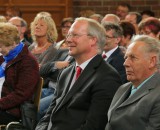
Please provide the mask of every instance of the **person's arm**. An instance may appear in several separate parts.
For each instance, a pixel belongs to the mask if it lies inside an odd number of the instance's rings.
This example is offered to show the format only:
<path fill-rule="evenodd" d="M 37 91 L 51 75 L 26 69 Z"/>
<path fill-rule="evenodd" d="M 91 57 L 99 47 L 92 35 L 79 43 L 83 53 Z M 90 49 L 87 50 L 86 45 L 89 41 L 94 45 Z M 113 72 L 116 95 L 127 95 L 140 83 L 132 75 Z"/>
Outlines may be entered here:
<path fill-rule="evenodd" d="M 48 63 L 47 63 L 41 66 L 39 71 L 41 76 L 44 77 L 48 76 L 52 71 L 53 67 L 56 72 L 57 69 L 53 66 L 55 66 L 55 62 L 50 62 Z"/>
<path fill-rule="evenodd" d="M 49 74 L 64 68 L 68 66 L 69 66 L 69 61 L 57 61 L 53 62 L 47 63 L 40 67 L 40 74 L 41 76 L 45 76 L 49 75 Z"/>

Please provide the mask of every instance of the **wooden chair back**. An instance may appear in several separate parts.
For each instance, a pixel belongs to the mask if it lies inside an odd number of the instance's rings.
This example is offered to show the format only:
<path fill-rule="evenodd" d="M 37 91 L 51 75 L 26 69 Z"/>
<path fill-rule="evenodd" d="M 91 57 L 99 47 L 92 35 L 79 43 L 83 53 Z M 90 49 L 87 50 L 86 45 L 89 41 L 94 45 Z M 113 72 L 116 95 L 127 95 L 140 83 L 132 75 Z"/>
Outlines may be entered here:
<path fill-rule="evenodd" d="M 37 85 L 36 92 L 35 91 L 33 102 L 34 100 L 34 104 L 37 108 L 37 113 L 39 111 L 39 107 L 40 103 L 41 94 L 43 86 L 43 82 L 44 82 L 42 77 L 40 77 L 40 79 Z"/>

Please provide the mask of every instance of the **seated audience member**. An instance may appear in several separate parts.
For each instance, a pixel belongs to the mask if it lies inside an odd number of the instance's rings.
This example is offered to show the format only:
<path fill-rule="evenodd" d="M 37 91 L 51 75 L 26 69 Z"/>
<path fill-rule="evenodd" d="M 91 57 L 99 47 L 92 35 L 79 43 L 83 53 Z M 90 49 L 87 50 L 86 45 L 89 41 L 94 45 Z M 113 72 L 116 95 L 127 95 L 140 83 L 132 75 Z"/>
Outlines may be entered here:
<path fill-rule="evenodd" d="M 141 12 L 142 20 L 143 20 L 149 17 L 155 17 L 155 13 L 153 11 L 149 10 L 145 10 Z"/>
<path fill-rule="evenodd" d="M 67 36 L 67 41 L 69 49 L 69 54 L 75 58 L 76 63 L 67 68 L 63 70 L 59 76 L 57 86 L 57 96 L 55 100 L 53 100 L 46 114 L 40 121 L 37 126 L 35 130 L 76 130 L 81 129 L 90 130 L 88 129 L 95 130 L 103 130 L 107 122 L 107 118 L 106 113 L 115 92 L 121 83 L 120 78 L 118 74 L 110 65 L 106 64 L 102 58 L 98 53 L 103 47 L 105 43 L 106 38 L 105 37 L 105 31 L 103 27 L 99 23 L 94 20 L 87 18 L 82 17 L 76 19 L 72 25 Z"/>
<path fill-rule="evenodd" d="M 55 47 L 60 50 L 58 50 L 55 55 L 56 55 L 54 59 L 53 57 L 50 61 L 51 62 L 44 63 L 40 68 L 40 75 L 43 77 L 44 81 L 44 85 L 42 90 L 42 94 L 40 102 L 40 107 L 38 115 L 38 119 L 41 119 L 39 118 L 43 117 L 51 102 L 56 95 L 56 88 L 57 78 L 60 71 L 62 69 L 68 66 L 69 66 L 70 62 L 67 60 L 69 60 L 68 55 L 68 51 L 67 46 L 65 40 L 63 40 L 59 42 L 55 45 Z M 65 38 L 67 34 L 69 29 L 73 22 L 73 18 L 64 18 L 62 22 L 62 33 Z"/>
<path fill-rule="evenodd" d="M 131 6 L 127 3 L 123 3 L 125 2 L 121 3 L 117 6 L 115 14 L 121 19 L 119 20 L 124 20 L 126 16 L 130 11 L 131 10 Z"/>
<path fill-rule="evenodd" d="M 141 35 L 143 36 L 137 35 L 136 35 L 131 42 L 126 52 L 124 65 L 126 69 L 127 77 L 127 78 L 130 82 L 120 86 L 113 99 L 110 107 L 108 113 L 108 123 L 105 129 L 106 130 L 159 130 L 160 128 L 160 79 L 160 73 L 159 68 L 160 60 L 159 62 L 160 56 L 160 42 L 154 38 L 147 36 Z"/>
<path fill-rule="evenodd" d="M 36 60 L 32 54 L 28 51 L 28 47 L 21 42 L 20 41 L 19 34 L 17 28 L 13 25 L 9 23 L 0 23 L 0 51 L 4 55 L 0 57 L 0 124 L 2 125 L 7 124 L 12 121 L 18 121 L 21 117 L 20 106 L 26 101 L 31 101 L 34 92 L 39 79 L 39 71 L 38 64 Z"/>
<path fill-rule="evenodd" d="M 156 18 L 152 17 L 148 17 L 150 18 L 147 18 L 141 21 L 138 27 L 139 31 L 140 34 L 144 34 L 158 39 L 159 41 L 160 39 L 160 21 Z"/>
<path fill-rule="evenodd" d="M 45 114 L 52 100 L 56 97 L 57 83 L 57 79 L 60 72 L 66 67 L 67 67 L 74 62 L 74 59 L 70 56 L 68 56 L 68 49 L 60 49 L 57 51 L 61 51 L 60 55 L 57 56 L 58 58 L 56 62 L 54 58 L 54 60 L 43 65 L 40 69 L 40 74 L 44 79 L 45 83 L 42 90 L 42 95 L 41 97 L 39 110 L 38 115 L 38 120 L 42 118 Z"/>
<path fill-rule="evenodd" d="M 84 17 L 88 18 L 92 15 L 96 13 L 94 11 L 89 9 L 86 9 L 79 12 L 79 17 Z"/>
<path fill-rule="evenodd" d="M 7 21 L 9 21 L 9 19 L 16 16 L 21 17 L 22 17 L 22 13 L 18 7 L 14 6 L 8 6 L 7 8 L 6 6 L 5 12 L 5 16 Z"/>
<path fill-rule="evenodd" d="M 56 44 L 55 46 L 57 49 L 62 48 L 67 48 L 66 42 L 65 39 L 69 29 L 70 29 L 71 26 L 74 21 L 75 20 L 71 17 L 67 17 L 69 18 L 64 18 L 61 23 L 61 30 L 62 36 L 65 38 L 57 43 Z"/>
<path fill-rule="evenodd" d="M 122 26 L 123 32 L 123 36 L 119 45 L 124 47 L 127 48 L 130 43 L 131 38 L 135 35 L 136 35 L 136 31 L 134 25 L 132 23 L 125 21 L 121 21 L 120 24 L 121 28 Z"/>
<path fill-rule="evenodd" d="M 45 63 L 49 62 L 50 61 L 54 58 L 56 53 L 57 53 L 57 49 L 54 47 L 54 43 L 56 42 L 58 36 L 56 26 L 54 20 L 52 18 L 50 13 L 46 12 L 41 12 L 39 13 L 38 13 L 34 19 L 34 20 L 31 24 L 31 32 L 32 38 L 34 42 L 29 46 L 29 49 L 34 56 L 35 56 L 38 61 L 39 65 L 41 66 Z"/>
<path fill-rule="evenodd" d="M 27 22 L 22 18 L 15 16 L 17 17 L 12 17 L 8 22 L 16 26 L 19 32 L 20 37 L 20 41 L 27 45 L 28 46 L 32 45 L 31 44 L 31 42 L 30 44 L 24 36 L 27 30 Z"/>
<path fill-rule="evenodd" d="M 89 17 L 89 18 L 93 19 L 100 23 L 101 23 L 101 22 L 103 18 L 104 17 L 100 14 L 94 14 Z"/>
<path fill-rule="evenodd" d="M 117 24 L 112 23 L 108 22 L 108 23 L 106 22 L 102 24 L 104 27 L 106 31 L 106 43 L 103 50 L 103 54 L 102 55 L 105 61 L 111 65 L 117 70 L 121 77 L 122 82 L 125 83 L 127 82 L 126 78 L 126 74 L 125 69 L 123 65 L 124 61 L 124 55 L 123 51 L 119 48 L 119 44 L 121 40 L 123 35 L 123 31 L 121 27 Z"/>
<path fill-rule="evenodd" d="M 120 20 L 120 19 L 117 15 L 113 14 L 106 14 L 102 20 L 101 23 L 103 24 L 105 22 L 112 22 L 118 24 L 119 24 Z"/>
<path fill-rule="evenodd" d="M 140 13 L 136 12 L 130 12 L 126 15 L 125 20 L 133 24 L 135 28 L 136 32 L 136 34 L 140 33 L 138 31 L 138 25 L 142 19 L 142 17 Z"/>

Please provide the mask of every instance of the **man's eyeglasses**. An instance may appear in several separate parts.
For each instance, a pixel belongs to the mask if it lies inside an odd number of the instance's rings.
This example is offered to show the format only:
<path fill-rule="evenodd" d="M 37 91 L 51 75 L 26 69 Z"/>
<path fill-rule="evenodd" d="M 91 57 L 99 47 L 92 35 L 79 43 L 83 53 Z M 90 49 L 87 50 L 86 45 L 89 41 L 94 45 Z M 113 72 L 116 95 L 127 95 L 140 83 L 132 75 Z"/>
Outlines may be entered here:
<path fill-rule="evenodd" d="M 152 33 L 151 31 L 142 31 L 138 34 L 143 35 L 148 35 Z"/>
<path fill-rule="evenodd" d="M 17 25 L 13 24 L 17 27 L 23 27 L 21 25 Z"/>
<path fill-rule="evenodd" d="M 108 39 L 117 38 L 113 36 L 112 37 L 107 35 L 106 35 L 106 38 Z"/>
<path fill-rule="evenodd" d="M 61 26 L 62 29 L 70 29 L 71 26 Z"/>
<path fill-rule="evenodd" d="M 66 38 L 66 39 L 69 38 L 76 38 L 86 35 L 87 36 L 91 36 L 88 34 L 80 34 L 72 33 L 71 35 L 71 33 L 67 35 Z"/>

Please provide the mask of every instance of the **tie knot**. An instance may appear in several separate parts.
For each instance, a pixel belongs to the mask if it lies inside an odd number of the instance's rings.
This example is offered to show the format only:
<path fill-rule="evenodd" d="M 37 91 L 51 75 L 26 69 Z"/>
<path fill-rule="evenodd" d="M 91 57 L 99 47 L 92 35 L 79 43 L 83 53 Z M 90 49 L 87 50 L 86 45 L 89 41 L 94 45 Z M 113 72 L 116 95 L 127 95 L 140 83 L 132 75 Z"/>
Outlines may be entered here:
<path fill-rule="evenodd" d="M 82 69 L 81 67 L 77 66 L 76 69 L 76 80 L 77 80 L 81 73 Z"/>
<path fill-rule="evenodd" d="M 106 54 L 103 54 L 102 57 L 104 59 L 107 57 Z"/>

